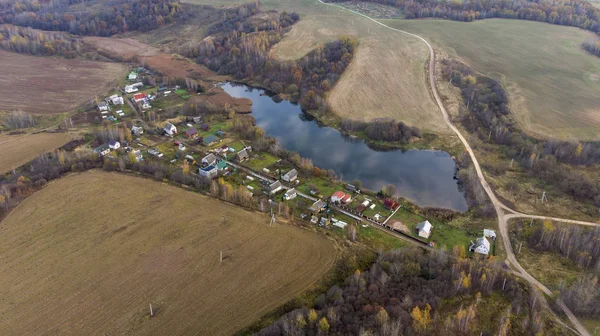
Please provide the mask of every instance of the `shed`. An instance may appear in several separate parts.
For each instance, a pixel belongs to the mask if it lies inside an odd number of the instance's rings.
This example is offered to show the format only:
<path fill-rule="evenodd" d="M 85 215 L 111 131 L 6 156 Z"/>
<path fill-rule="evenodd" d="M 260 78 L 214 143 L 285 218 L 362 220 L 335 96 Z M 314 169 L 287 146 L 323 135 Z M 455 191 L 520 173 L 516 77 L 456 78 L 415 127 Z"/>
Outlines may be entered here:
<path fill-rule="evenodd" d="M 185 136 L 190 139 L 196 139 L 198 136 L 198 130 L 195 128 L 191 128 L 185 131 Z"/>
<path fill-rule="evenodd" d="M 490 251 L 490 243 L 485 236 L 477 239 L 475 243 L 471 242 L 471 244 L 469 248 L 469 251 L 485 255 L 488 255 Z"/>
<path fill-rule="evenodd" d="M 297 179 L 298 173 L 296 169 L 293 169 L 284 174 L 282 178 L 283 180 L 288 182 L 292 182 Z"/>
<path fill-rule="evenodd" d="M 247 160 L 249 157 L 248 153 L 246 149 L 243 149 L 237 153 L 237 157 L 240 162 Z"/>
<path fill-rule="evenodd" d="M 422 237 L 427 239 L 430 235 L 433 227 L 431 223 L 427 220 L 424 221 L 419 223 L 416 228 L 419 237 Z"/>
<path fill-rule="evenodd" d="M 274 194 L 281 190 L 283 187 L 283 186 L 280 181 L 276 181 L 272 183 L 271 183 L 268 188 L 270 194 Z"/>
<path fill-rule="evenodd" d="M 297 192 L 294 188 L 287 190 L 285 194 L 284 193 L 284 198 L 285 200 L 289 200 L 293 199 L 297 197 Z"/>
<path fill-rule="evenodd" d="M 211 153 L 207 155 L 201 160 L 202 164 L 207 165 L 211 165 L 215 164 L 216 160 L 216 156 L 213 154 Z"/>
<path fill-rule="evenodd" d="M 120 143 L 118 141 L 112 140 L 110 141 L 109 142 L 109 147 L 110 149 L 115 150 L 121 147 Z"/>
<path fill-rule="evenodd" d="M 219 140 L 213 135 L 209 135 L 203 139 L 203 143 L 201 143 L 205 146 L 209 146 L 217 142 Z"/>

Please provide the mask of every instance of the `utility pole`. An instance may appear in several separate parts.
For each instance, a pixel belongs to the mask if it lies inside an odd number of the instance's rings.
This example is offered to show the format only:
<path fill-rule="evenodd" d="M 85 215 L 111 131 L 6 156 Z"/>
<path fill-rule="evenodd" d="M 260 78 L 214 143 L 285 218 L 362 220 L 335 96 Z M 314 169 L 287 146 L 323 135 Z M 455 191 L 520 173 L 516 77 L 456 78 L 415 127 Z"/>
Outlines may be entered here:
<path fill-rule="evenodd" d="M 492 130 L 491 128 L 488 136 L 488 140 L 491 138 Z"/>
<path fill-rule="evenodd" d="M 502 289 L 502 291 L 504 291 L 506 282 L 506 278 L 504 278 Z"/>
<path fill-rule="evenodd" d="M 149 304 L 150 310 L 150 317 L 153 317 L 154 316 L 153 311 L 152 304 L 151 303 Z"/>
<path fill-rule="evenodd" d="M 530 224 L 530 228 L 532 226 L 533 222 L 533 220 L 535 219 L 531 218 Z"/>
<path fill-rule="evenodd" d="M 224 262 L 223 261 L 223 253 L 224 252 L 220 251 L 220 263 Z"/>
<path fill-rule="evenodd" d="M 520 253 L 522 246 L 523 243 L 521 242 L 519 246 L 518 253 L 516 254 L 520 254 Z"/>
<path fill-rule="evenodd" d="M 511 159 L 510 168 L 512 168 L 514 160 L 514 158 Z"/>
<path fill-rule="evenodd" d="M 543 191 L 542 198 L 541 197 L 541 202 L 544 203 L 544 201 L 547 201 L 546 193 L 547 192 Z"/>

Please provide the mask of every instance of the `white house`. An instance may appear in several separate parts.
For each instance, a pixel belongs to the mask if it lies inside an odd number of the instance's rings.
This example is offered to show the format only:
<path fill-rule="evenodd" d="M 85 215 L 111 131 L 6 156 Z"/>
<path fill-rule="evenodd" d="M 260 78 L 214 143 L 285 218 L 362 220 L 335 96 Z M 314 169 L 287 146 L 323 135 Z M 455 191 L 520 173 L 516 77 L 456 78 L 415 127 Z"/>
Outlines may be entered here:
<path fill-rule="evenodd" d="M 475 243 L 471 242 L 471 246 L 469 247 L 469 251 L 485 255 L 488 255 L 490 251 L 490 243 L 485 236 L 477 239 Z"/>
<path fill-rule="evenodd" d="M 204 167 L 199 169 L 199 174 L 208 178 L 211 179 L 218 175 L 218 170 L 216 166 L 214 165 L 209 165 L 211 166 Z"/>
<path fill-rule="evenodd" d="M 496 238 L 496 234 L 494 230 L 486 229 L 484 229 L 483 232 L 483 236 L 487 238 L 489 238 L 495 240 Z"/>
<path fill-rule="evenodd" d="M 143 161 L 143 156 L 141 150 L 135 150 L 132 152 L 137 162 Z"/>
<path fill-rule="evenodd" d="M 131 131 L 132 134 L 138 136 L 142 135 L 144 132 L 144 131 L 143 127 L 136 126 L 132 126 Z"/>
<path fill-rule="evenodd" d="M 332 203 L 348 203 L 351 201 L 351 197 L 350 195 L 345 193 L 342 191 L 337 191 L 333 193 L 330 199 Z"/>
<path fill-rule="evenodd" d="M 170 123 L 166 123 L 163 129 L 167 134 L 172 136 L 173 135 L 177 133 L 177 129 L 176 126 Z"/>
<path fill-rule="evenodd" d="M 136 80 L 138 75 L 137 74 L 135 71 L 131 71 L 133 72 L 130 72 L 128 76 L 128 80 Z"/>
<path fill-rule="evenodd" d="M 108 111 L 110 110 L 109 106 L 106 102 L 102 102 L 98 104 L 97 107 L 99 111 Z"/>
<path fill-rule="evenodd" d="M 138 88 L 132 85 L 126 85 L 124 89 L 124 90 L 126 93 L 130 93 L 137 92 L 138 90 Z"/>
<path fill-rule="evenodd" d="M 292 182 L 297 179 L 298 173 L 296 169 L 293 169 L 283 175 L 282 179 L 285 181 L 290 182 Z"/>
<path fill-rule="evenodd" d="M 348 224 L 342 221 L 333 221 L 332 219 L 333 223 L 332 225 L 342 229 L 344 229 L 347 225 Z"/>
<path fill-rule="evenodd" d="M 418 224 L 416 229 L 417 229 L 418 236 L 421 237 L 428 239 L 431 233 L 433 227 L 431 223 L 430 222 L 426 220 Z"/>
<path fill-rule="evenodd" d="M 112 140 L 110 141 L 109 142 L 109 147 L 110 149 L 115 150 L 121 147 L 120 143 L 118 141 Z"/>
<path fill-rule="evenodd" d="M 272 183 L 271 183 L 268 188 L 270 194 L 274 194 L 283 189 L 283 186 L 280 181 L 276 181 Z"/>
<path fill-rule="evenodd" d="M 124 100 L 123 97 L 117 95 L 113 95 L 108 98 L 110 102 L 114 105 L 122 105 L 124 104 Z"/>
<path fill-rule="evenodd" d="M 104 156 L 108 154 L 111 150 L 108 144 L 102 144 L 94 149 L 93 152 L 102 155 L 100 156 Z"/>
<path fill-rule="evenodd" d="M 297 197 L 297 193 L 295 189 L 292 188 L 292 189 L 287 190 L 285 194 L 284 193 L 284 198 L 285 200 L 289 200 L 293 199 Z"/>

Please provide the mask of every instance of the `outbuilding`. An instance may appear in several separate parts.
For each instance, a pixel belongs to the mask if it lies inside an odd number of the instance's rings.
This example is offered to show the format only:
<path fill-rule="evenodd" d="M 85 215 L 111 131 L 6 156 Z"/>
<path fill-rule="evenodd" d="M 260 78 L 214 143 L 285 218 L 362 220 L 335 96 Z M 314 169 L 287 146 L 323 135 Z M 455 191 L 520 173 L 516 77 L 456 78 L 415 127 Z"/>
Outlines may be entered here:
<path fill-rule="evenodd" d="M 424 221 L 419 223 L 416 228 L 419 237 L 425 238 L 428 239 L 431 234 L 433 227 L 431 223 L 427 220 Z"/>

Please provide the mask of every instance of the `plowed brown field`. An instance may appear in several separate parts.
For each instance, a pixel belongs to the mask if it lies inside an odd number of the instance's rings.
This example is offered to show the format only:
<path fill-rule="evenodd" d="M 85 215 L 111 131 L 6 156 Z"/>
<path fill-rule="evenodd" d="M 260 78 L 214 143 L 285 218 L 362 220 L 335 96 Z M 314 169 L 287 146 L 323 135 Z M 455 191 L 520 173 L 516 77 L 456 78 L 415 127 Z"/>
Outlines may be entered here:
<path fill-rule="evenodd" d="M 116 84 L 119 78 L 125 75 L 126 69 L 125 65 L 117 63 L 31 56 L 3 51 L 0 51 L 0 109 L 8 111 L 20 109 L 27 112 L 50 114 L 69 112 L 75 109 L 82 104 L 93 99 L 98 95 L 103 94 Z"/>
<path fill-rule="evenodd" d="M 51 151 L 65 144 L 71 139 L 70 135 L 63 133 L 37 133 L 39 134 L 28 135 L 4 136 L 0 135 L 0 174 L 5 173 L 30 161 L 40 154 L 46 152 Z"/>
<path fill-rule="evenodd" d="M 324 236 L 282 223 L 269 228 L 267 216 L 235 207 L 219 201 L 146 179 L 95 171 L 70 176 L 54 182 L 29 197 L 0 223 L 0 335 L 228 335 L 248 325 L 265 313 L 308 289 L 326 273 L 336 259 L 335 248 Z M 148 318 L 150 302 L 157 316 Z M 219 262 L 219 251 L 224 251 L 224 262 Z"/>

